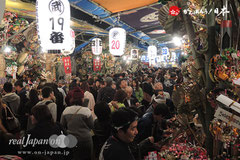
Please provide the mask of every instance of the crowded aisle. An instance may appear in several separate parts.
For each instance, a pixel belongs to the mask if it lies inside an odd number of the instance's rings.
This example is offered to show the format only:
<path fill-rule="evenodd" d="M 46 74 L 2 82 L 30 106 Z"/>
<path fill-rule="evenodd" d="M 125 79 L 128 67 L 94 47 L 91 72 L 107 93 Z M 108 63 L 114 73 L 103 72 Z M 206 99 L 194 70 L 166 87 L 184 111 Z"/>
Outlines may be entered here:
<path fill-rule="evenodd" d="M 240 150 L 240 49 L 239 41 L 240 33 L 240 1 L 220 0 L 212 1 L 190 0 L 173 1 L 163 0 L 120 1 L 112 0 L 0 0 L 0 160 L 180 160 L 239 160 Z"/>

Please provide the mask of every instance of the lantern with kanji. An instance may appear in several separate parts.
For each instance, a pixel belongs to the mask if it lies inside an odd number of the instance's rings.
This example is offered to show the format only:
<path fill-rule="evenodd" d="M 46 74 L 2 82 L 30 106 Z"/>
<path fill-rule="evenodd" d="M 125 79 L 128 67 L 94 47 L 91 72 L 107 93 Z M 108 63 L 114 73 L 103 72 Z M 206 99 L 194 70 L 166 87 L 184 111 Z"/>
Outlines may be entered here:
<path fill-rule="evenodd" d="M 96 55 L 100 55 L 102 52 L 102 40 L 99 38 L 94 38 L 92 41 L 91 45 L 92 51 L 93 54 Z"/>

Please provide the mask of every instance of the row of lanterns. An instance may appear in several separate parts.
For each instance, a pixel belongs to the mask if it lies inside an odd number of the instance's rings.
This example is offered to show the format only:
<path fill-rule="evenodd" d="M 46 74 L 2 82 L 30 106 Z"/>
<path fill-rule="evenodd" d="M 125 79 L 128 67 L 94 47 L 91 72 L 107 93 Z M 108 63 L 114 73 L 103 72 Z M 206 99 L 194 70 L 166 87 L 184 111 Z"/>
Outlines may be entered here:
<path fill-rule="evenodd" d="M 37 0 L 36 6 L 37 12 L 37 23 L 38 31 L 40 42 L 41 47 L 48 52 L 52 50 L 60 50 L 63 54 L 67 55 L 72 53 L 75 47 L 75 36 L 74 32 L 70 27 L 70 5 L 68 0 Z M 126 43 L 126 32 L 123 28 L 115 27 L 109 30 L 109 49 L 110 53 L 114 56 L 123 56 Z M 92 51 L 94 55 L 100 55 L 102 52 L 102 41 L 99 37 L 92 40 Z M 154 59 L 157 55 L 157 48 L 154 46 L 149 46 L 148 51 L 149 59 Z M 137 54 L 136 50 L 132 50 L 132 54 Z M 59 4 L 56 8 L 55 4 Z"/>

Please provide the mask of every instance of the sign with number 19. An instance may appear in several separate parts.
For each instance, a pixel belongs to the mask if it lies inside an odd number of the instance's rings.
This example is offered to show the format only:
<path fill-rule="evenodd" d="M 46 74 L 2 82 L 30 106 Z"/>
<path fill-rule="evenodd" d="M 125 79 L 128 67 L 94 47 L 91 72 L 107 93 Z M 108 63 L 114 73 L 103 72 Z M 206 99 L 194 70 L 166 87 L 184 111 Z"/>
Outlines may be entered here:
<path fill-rule="evenodd" d="M 70 24 L 70 5 L 68 1 L 69 0 L 37 0 L 36 6 L 37 12 L 37 24 L 40 43 L 41 47 L 45 50 L 61 50 L 61 52 L 69 52 L 70 54 L 69 47 L 67 46 L 72 46 L 72 38 L 70 34 L 71 33 Z"/>

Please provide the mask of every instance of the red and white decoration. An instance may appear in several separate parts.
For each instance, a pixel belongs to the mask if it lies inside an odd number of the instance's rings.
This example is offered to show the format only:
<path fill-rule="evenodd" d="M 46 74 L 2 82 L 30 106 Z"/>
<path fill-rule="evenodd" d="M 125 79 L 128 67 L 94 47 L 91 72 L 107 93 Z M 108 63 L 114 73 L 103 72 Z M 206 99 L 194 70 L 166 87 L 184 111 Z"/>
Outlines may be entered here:
<path fill-rule="evenodd" d="M 114 56 L 121 56 L 125 53 L 124 52 L 126 41 L 126 32 L 123 28 L 115 27 L 116 28 L 112 28 L 109 32 L 109 49 L 110 53 Z"/>
<path fill-rule="evenodd" d="M 95 55 L 100 55 L 102 52 L 102 40 L 99 38 L 95 38 L 92 40 L 91 47 L 92 45 L 91 49 L 92 47 L 92 53 Z"/>
<path fill-rule="evenodd" d="M 96 73 L 96 71 L 101 71 L 101 59 L 98 57 L 94 59 L 93 62 L 93 69 Z"/>
<path fill-rule="evenodd" d="M 71 74 L 71 61 L 70 57 L 63 57 L 64 67 L 66 75 L 67 74 Z"/>

